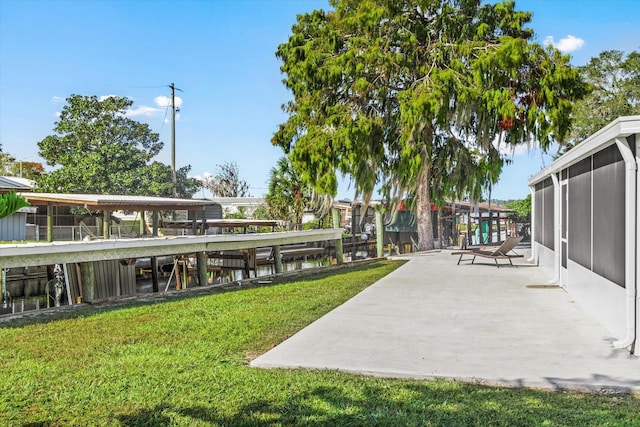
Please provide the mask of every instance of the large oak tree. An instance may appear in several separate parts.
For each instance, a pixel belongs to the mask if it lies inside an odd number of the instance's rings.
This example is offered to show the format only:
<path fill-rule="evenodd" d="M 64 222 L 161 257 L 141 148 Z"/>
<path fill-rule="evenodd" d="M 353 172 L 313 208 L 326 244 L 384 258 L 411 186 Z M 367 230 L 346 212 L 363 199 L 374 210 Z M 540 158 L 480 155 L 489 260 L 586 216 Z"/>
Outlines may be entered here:
<path fill-rule="evenodd" d="M 569 129 L 572 100 L 582 97 L 587 88 L 576 71 L 558 51 L 532 42 L 533 31 L 525 27 L 532 14 L 516 10 L 513 2 L 485 4 L 478 0 L 331 0 L 332 12 L 317 11 L 299 16 L 288 41 L 279 46 L 276 55 L 281 60 L 284 83 L 292 92 L 293 100 L 284 106 L 289 118 L 275 133 L 272 142 L 284 148 L 301 177 L 319 192 L 336 195 L 338 173 L 350 176 L 366 201 L 378 186 L 387 200 L 412 198 L 418 221 L 419 247 L 423 250 L 434 247 L 430 212 L 432 201 L 441 205 L 447 197 L 464 196 L 479 197 L 484 186 L 497 181 L 504 161 L 497 146 L 537 142 L 545 150 L 553 140 L 563 140 Z"/>
<path fill-rule="evenodd" d="M 171 197 L 173 185 L 170 166 L 153 160 L 163 147 L 158 135 L 152 132 L 148 125 L 128 118 L 126 112 L 134 102 L 124 97 L 111 96 L 101 99 L 94 96 L 71 95 L 67 101 L 54 128 L 55 134 L 48 136 L 38 143 L 39 153 L 49 165 L 57 168 L 38 179 L 38 191 L 100 194 L 138 195 Z M 187 177 L 190 165 L 176 170 L 177 194 L 182 197 L 191 197 L 199 188 L 199 181 Z"/>

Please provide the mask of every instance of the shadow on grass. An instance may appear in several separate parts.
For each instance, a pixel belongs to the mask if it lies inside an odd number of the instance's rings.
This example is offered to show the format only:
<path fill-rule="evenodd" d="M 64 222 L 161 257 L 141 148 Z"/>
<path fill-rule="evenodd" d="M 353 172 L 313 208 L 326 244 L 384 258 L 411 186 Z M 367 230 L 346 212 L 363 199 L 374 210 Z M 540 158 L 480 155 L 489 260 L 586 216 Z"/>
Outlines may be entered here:
<path fill-rule="evenodd" d="M 200 424 L 226 426 L 259 426 L 285 425 L 308 426 L 361 426 L 382 425 L 386 426 L 411 425 L 483 426 L 578 425 L 582 426 L 611 425 L 632 425 L 640 414 L 637 400 L 630 396 L 595 396 L 576 393 L 564 394 L 532 390 L 522 390 L 453 383 L 427 382 L 409 383 L 391 393 L 385 386 L 365 386 L 361 388 L 358 398 L 353 398 L 338 386 L 318 386 L 306 391 L 289 395 L 285 401 L 279 403 L 266 399 L 256 399 L 235 407 L 234 413 L 224 413 L 216 408 L 195 405 L 191 407 L 161 406 L 118 417 L 119 422 L 126 426 L 159 426 Z"/>

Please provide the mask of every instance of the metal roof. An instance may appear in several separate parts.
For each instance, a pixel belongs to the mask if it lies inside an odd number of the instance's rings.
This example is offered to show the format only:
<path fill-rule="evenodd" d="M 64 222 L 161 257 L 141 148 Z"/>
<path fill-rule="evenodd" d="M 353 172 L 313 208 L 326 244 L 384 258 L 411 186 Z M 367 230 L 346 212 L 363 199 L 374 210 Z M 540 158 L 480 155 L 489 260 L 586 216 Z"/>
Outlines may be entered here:
<path fill-rule="evenodd" d="M 620 117 L 584 140 L 574 148 L 570 150 L 545 168 L 529 179 L 528 184 L 532 186 L 545 179 L 552 174 L 556 173 L 569 166 L 589 156 L 611 144 L 615 144 L 615 138 L 627 136 L 640 133 L 640 115 L 634 116 L 626 116 Z"/>
<path fill-rule="evenodd" d="M 145 210 L 198 210 L 202 209 L 206 206 L 215 205 L 216 203 L 210 200 L 194 199 L 186 199 L 140 196 L 109 195 L 89 194 L 73 194 L 41 193 L 21 192 L 19 194 L 29 201 L 33 205 L 46 205 L 50 203 L 54 205 L 69 206 L 81 206 L 93 210 L 132 210 L 136 211 Z"/>
<path fill-rule="evenodd" d="M 29 180 L 25 178 L 14 177 L 4 176 L 0 176 L 0 191 L 27 191 L 33 189 L 33 181 Z"/>
<path fill-rule="evenodd" d="M 511 212 L 514 210 L 498 205 L 494 204 L 490 204 L 486 202 L 482 202 L 476 203 L 465 201 L 458 201 L 452 202 L 446 202 L 446 205 L 442 208 L 446 208 L 448 210 L 452 209 L 454 205 L 456 209 L 463 210 L 473 210 L 477 208 L 477 210 L 482 212 L 486 211 L 501 212 Z"/>
<path fill-rule="evenodd" d="M 266 203 L 266 199 L 263 197 L 215 197 L 207 199 L 222 205 L 228 205 L 247 206 L 262 205 Z"/>

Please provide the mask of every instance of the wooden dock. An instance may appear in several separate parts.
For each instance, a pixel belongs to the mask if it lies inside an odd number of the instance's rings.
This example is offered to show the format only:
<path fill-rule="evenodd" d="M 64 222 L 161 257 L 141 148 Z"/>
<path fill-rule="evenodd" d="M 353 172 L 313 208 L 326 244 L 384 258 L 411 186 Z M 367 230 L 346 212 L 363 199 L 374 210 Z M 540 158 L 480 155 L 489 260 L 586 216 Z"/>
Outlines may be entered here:
<path fill-rule="evenodd" d="M 272 263 L 276 272 L 282 271 L 282 255 L 280 248 L 286 245 L 305 245 L 310 242 L 329 241 L 341 238 L 342 231 L 338 228 L 289 232 L 241 234 L 227 234 L 130 239 L 117 239 L 71 242 L 36 243 L 15 245 L 4 245 L 0 250 L 0 268 L 5 269 L 60 264 L 64 266 L 68 303 L 87 302 L 92 300 L 130 295 L 135 292 L 136 260 L 142 258 L 151 258 L 150 269 L 154 286 L 154 290 L 158 290 L 157 263 L 157 258 L 169 256 L 196 259 L 197 283 L 206 283 L 210 263 L 208 259 L 218 257 L 237 258 L 238 250 L 261 255 L 261 259 L 254 255 L 255 267 Z M 293 246 L 287 256 L 317 253 L 321 248 L 307 249 Z"/>

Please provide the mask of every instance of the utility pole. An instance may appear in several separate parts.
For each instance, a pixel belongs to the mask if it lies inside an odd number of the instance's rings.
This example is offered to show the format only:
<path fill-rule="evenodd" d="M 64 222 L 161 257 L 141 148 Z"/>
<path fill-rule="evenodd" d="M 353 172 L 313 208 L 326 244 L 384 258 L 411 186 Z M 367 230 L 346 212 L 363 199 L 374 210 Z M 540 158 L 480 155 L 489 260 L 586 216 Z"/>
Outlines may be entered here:
<path fill-rule="evenodd" d="M 176 176 L 175 153 L 175 117 L 176 113 L 175 100 L 175 90 L 182 91 L 175 87 L 174 83 L 167 85 L 171 90 L 172 123 L 171 140 L 171 157 L 172 179 L 172 194 L 174 198 L 177 197 L 177 181 Z"/>

